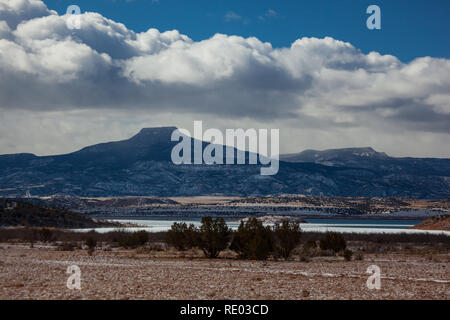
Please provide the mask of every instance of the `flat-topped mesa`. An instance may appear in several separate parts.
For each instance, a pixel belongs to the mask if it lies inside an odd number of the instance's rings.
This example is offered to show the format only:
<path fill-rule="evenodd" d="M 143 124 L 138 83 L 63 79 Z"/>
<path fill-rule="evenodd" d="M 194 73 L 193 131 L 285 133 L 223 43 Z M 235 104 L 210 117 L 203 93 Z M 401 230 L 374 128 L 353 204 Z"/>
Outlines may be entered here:
<path fill-rule="evenodd" d="M 177 130 L 177 127 L 173 126 L 166 126 L 164 127 L 142 128 L 133 138 L 143 136 L 141 137 L 147 136 L 151 136 L 155 135 L 171 133 L 175 130 Z"/>
<path fill-rule="evenodd" d="M 171 140 L 171 135 L 173 131 L 177 130 L 177 127 L 169 126 L 167 127 L 145 128 L 141 129 L 139 133 L 135 135 L 128 140 L 129 142 L 141 144 L 142 143 L 148 144 L 161 143 L 169 143 Z"/>
<path fill-rule="evenodd" d="M 141 154 L 156 145 L 162 146 L 160 145 L 170 146 L 170 138 L 173 131 L 177 129 L 176 127 L 162 127 L 158 128 L 147 128 L 141 129 L 139 133 L 128 139 L 117 141 L 97 144 L 86 147 L 74 153 L 75 154 L 88 154 L 92 153 L 99 154 L 103 154 L 112 153 L 116 155 L 121 154 L 133 157 L 132 153 L 137 153 Z M 153 151 L 157 153 L 158 149 Z"/>

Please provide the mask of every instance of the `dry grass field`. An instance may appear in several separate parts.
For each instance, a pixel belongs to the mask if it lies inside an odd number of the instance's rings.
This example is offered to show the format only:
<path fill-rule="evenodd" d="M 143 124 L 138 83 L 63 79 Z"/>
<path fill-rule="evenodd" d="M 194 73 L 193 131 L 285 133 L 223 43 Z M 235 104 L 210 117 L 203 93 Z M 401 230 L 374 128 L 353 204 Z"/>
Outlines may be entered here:
<path fill-rule="evenodd" d="M 365 254 L 363 260 L 345 262 L 342 257 L 314 257 L 305 262 L 295 258 L 291 261 L 244 261 L 233 258 L 231 254 L 226 252 L 218 259 L 206 260 L 197 252 L 158 251 L 114 248 L 106 250 L 97 249 L 91 257 L 85 250 L 59 251 L 54 246 L 36 243 L 33 248 L 23 243 L 0 244 L 0 299 L 295 299 L 439 299 L 450 300 L 450 255 L 448 251 L 430 256 L 413 252 L 405 253 L 401 252 L 380 254 L 374 253 Z M 368 267 L 374 264 L 381 268 L 381 290 L 368 290 L 366 283 L 369 276 L 366 272 Z M 81 290 L 67 288 L 66 283 L 69 276 L 66 272 L 70 265 L 77 265 L 81 271 Z"/>

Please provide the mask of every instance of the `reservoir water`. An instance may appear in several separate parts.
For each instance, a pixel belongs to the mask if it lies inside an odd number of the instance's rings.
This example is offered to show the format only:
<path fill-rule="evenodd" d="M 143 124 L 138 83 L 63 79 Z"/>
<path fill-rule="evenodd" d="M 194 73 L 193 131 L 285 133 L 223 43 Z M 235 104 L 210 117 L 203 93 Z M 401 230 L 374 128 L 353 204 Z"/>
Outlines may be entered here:
<path fill-rule="evenodd" d="M 450 231 L 436 231 L 407 229 L 410 227 L 419 223 L 422 220 L 403 220 L 381 219 L 305 219 L 306 223 L 300 224 L 302 230 L 306 232 L 325 232 L 329 231 L 342 232 L 375 233 L 443 233 L 450 236 Z M 110 221 L 133 224 L 138 227 L 133 227 L 121 228 L 127 231 L 132 231 L 145 230 L 149 232 L 158 232 L 170 230 L 171 225 L 175 222 L 184 222 L 188 224 L 193 224 L 200 227 L 200 218 L 145 218 L 143 219 L 115 219 Z M 239 227 L 240 221 L 236 219 L 225 219 L 229 227 L 235 230 Z M 118 228 L 97 228 L 96 231 L 103 232 L 118 230 Z"/>

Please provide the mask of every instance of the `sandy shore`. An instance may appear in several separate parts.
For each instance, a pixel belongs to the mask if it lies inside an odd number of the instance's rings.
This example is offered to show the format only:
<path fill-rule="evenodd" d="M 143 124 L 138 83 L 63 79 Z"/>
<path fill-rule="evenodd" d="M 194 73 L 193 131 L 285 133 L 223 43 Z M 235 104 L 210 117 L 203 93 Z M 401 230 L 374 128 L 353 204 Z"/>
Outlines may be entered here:
<path fill-rule="evenodd" d="M 397 254 L 367 255 L 363 261 L 344 262 L 337 258 L 319 258 L 309 262 L 291 261 L 270 261 L 266 262 L 225 259 L 212 260 L 171 257 L 164 253 L 145 253 L 139 254 L 134 250 L 96 251 L 92 257 L 82 250 L 68 252 L 56 251 L 53 247 L 39 246 L 31 249 L 28 245 L 14 244 L 0 244 L 0 299 L 450 299 L 450 288 L 449 255 L 442 255 L 431 261 L 423 256 Z M 365 284 L 369 275 L 365 272 L 371 263 L 381 267 L 381 290 L 369 290 Z M 69 265 L 77 265 L 81 270 L 81 291 L 67 289 L 66 283 L 69 276 L 66 272 Z"/>

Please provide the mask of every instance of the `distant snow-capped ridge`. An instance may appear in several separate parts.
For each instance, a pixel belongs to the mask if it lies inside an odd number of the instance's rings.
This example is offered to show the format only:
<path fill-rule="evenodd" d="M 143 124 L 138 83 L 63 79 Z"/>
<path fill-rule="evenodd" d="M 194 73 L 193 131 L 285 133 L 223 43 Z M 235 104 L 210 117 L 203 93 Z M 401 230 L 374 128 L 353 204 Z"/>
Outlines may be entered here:
<path fill-rule="evenodd" d="M 280 167 L 277 175 L 260 178 L 260 165 L 175 165 L 171 160 L 171 152 L 177 142 L 171 141 L 171 136 L 176 127 L 163 127 L 161 128 L 145 128 L 131 138 L 119 141 L 96 144 L 69 154 L 42 157 L 29 154 L 0 155 L 0 196 L 46 196 L 55 194 L 88 197 L 149 196 L 184 196 L 220 194 L 230 196 L 254 196 L 288 194 L 300 194 L 320 196 L 404 197 L 434 199 L 450 198 L 450 159 L 416 158 L 400 158 L 390 157 L 369 147 L 359 148 L 332 149 L 320 151 L 308 150 L 292 155 L 281 155 Z M 202 146 L 206 147 L 209 143 L 203 142 Z"/>

